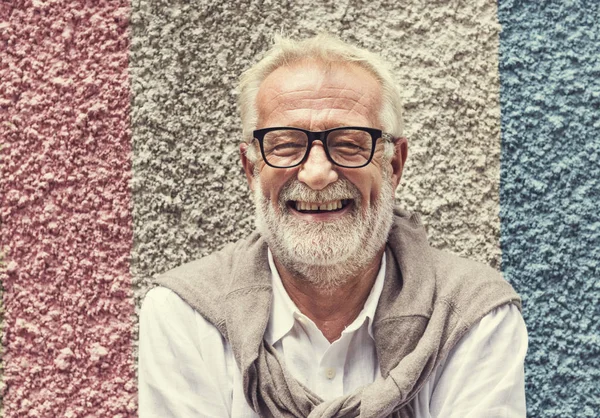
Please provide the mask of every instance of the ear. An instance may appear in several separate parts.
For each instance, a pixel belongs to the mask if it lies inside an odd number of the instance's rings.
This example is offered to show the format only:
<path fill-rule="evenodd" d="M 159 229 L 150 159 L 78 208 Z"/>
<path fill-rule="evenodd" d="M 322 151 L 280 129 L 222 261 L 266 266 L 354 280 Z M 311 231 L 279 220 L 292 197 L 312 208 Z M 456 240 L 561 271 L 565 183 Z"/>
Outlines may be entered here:
<path fill-rule="evenodd" d="M 397 139 L 394 145 L 395 149 L 394 155 L 391 161 L 392 169 L 392 183 L 395 190 L 399 184 L 402 176 L 404 166 L 407 158 L 408 150 L 408 143 L 407 138 L 402 137 Z"/>
<path fill-rule="evenodd" d="M 255 166 L 253 162 L 247 157 L 247 152 L 250 145 L 243 141 L 240 145 L 240 155 L 241 163 L 243 168 L 251 191 L 254 191 L 254 183 L 256 180 L 254 176 L 254 170 Z"/>

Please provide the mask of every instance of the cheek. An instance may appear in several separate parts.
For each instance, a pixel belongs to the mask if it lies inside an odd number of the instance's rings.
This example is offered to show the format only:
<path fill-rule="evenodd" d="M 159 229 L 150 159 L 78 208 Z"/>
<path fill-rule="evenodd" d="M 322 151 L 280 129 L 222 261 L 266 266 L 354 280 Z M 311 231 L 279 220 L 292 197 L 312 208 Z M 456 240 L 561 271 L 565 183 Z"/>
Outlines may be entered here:
<path fill-rule="evenodd" d="M 292 170 L 276 169 L 266 166 L 261 172 L 258 181 L 260 181 L 262 192 L 265 198 L 271 202 L 276 206 L 278 205 L 280 192 L 293 177 L 293 173 Z"/>
<path fill-rule="evenodd" d="M 272 182 L 267 179 L 263 178 L 262 176 L 259 180 L 262 194 L 266 200 L 276 202 L 277 198 L 277 192 L 278 191 L 274 190 Z"/>
<path fill-rule="evenodd" d="M 381 178 L 375 173 L 365 173 L 363 175 L 352 178 L 351 176 L 347 178 L 357 187 L 361 194 L 363 210 L 365 210 L 380 198 L 381 188 Z"/>

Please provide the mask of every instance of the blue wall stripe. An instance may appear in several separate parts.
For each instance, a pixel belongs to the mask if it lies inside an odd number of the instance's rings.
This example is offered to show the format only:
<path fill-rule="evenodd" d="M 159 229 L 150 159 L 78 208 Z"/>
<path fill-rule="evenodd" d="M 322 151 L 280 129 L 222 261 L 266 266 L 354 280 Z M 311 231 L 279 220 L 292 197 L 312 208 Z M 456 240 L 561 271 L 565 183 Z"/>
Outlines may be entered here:
<path fill-rule="evenodd" d="M 600 2 L 596 0 L 582 1 L 519 1 L 499 0 L 499 18 L 502 28 L 500 39 L 500 57 L 502 150 L 500 183 L 502 270 L 524 298 L 524 314 L 530 337 L 530 346 L 526 363 L 526 387 L 529 417 L 600 417 L 600 76 Z"/>

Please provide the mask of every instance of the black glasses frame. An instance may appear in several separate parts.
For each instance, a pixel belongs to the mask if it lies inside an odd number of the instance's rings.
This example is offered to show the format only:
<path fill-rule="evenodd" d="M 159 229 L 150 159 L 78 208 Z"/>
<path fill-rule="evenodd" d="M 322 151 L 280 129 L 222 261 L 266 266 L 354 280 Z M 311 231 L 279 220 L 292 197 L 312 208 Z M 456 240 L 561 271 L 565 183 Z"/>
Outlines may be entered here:
<path fill-rule="evenodd" d="M 261 154 L 266 164 L 274 168 L 291 168 L 296 167 L 304 163 L 310 154 L 313 142 L 319 140 L 323 145 L 328 160 L 335 165 L 346 168 L 361 168 L 367 166 L 371 161 L 375 151 L 377 139 L 381 138 L 387 140 L 393 141 L 393 136 L 382 131 L 382 130 L 373 128 L 352 126 L 344 126 L 322 131 L 311 131 L 299 128 L 291 127 L 274 127 L 259 129 L 253 131 L 253 137 L 259 142 Z M 327 136 L 332 132 L 347 129 L 361 130 L 370 134 L 372 140 L 372 144 L 370 156 L 364 164 L 359 166 L 348 166 L 339 164 L 332 159 L 327 146 Z M 300 131 L 306 134 L 308 138 L 306 153 L 300 161 L 294 165 L 282 167 L 273 165 L 267 160 L 264 149 L 263 143 L 265 135 L 270 132 L 283 129 L 288 130 Z"/>

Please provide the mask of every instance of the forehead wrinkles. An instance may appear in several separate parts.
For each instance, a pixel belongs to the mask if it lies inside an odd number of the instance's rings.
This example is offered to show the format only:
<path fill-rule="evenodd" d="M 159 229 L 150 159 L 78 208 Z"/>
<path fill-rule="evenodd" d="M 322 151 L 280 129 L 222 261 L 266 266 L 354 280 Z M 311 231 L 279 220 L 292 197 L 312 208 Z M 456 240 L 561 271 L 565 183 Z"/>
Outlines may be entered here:
<path fill-rule="evenodd" d="M 309 103 L 314 101 L 333 100 L 344 100 L 351 101 L 364 106 L 376 100 L 376 96 L 369 92 L 356 90 L 351 87 L 324 86 L 317 90 L 313 89 L 290 89 L 282 90 L 275 88 L 266 89 L 263 98 L 268 100 L 263 104 L 266 106 L 279 106 L 282 104 L 294 104 Z"/>
<path fill-rule="evenodd" d="M 278 68 L 265 79 L 257 95 L 257 102 L 260 120 L 266 120 L 280 112 L 324 110 L 358 114 L 364 118 L 377 120 L 380 107 L 381 86 L 377 79 L 367 71 L 355 65 L 338 65 L 326 70 L 314 65 L 309 65 Z"/>
<path fill-rule="evenodd" d="M 301 119 L 302 115 L 306 115 L 305 111 L 310 111 L 312 117 L 335 118 L 335 117 L 354 116 L 360 117 L 375 121 L 377 120 L 376 109 L 378 109 L 374 101 L 353 101 L 350 103 L 344 98 L 304 98 L 289 101 L 285 100 L 277 103 L 272 103 L 272 106 L 265 106 L 261 112 L 261 120 L 270 120 L 275 119 L 278 113 L 284 113 L 293 120 L 298 119 L 295 117 L 297 113 Z"/>

